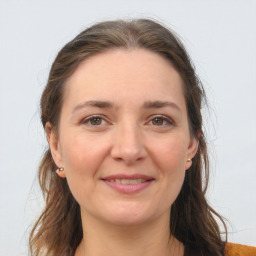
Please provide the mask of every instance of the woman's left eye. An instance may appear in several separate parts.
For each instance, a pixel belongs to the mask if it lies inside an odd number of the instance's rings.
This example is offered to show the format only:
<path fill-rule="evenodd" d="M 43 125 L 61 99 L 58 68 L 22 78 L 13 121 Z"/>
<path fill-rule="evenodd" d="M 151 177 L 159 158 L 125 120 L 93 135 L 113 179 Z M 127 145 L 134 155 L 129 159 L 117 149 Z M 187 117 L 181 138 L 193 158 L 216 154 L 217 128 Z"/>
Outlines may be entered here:
<path fill-rule="evenodd" d="M 155 126 L 165 126 L 172 125 L 173 123 L 171 119 L 167 117 L 163 116 L 155 116 L 157 117 L 153 117 L 153 119 L 151 119 L 150 123 Z"/>
<path fill-rule="evenodd" d="M 101 125 L 103 120 L 101 119 L 103 118 L 95 117 L 91 119 L 90 118 L 89 123 L 92 125 Z"/>

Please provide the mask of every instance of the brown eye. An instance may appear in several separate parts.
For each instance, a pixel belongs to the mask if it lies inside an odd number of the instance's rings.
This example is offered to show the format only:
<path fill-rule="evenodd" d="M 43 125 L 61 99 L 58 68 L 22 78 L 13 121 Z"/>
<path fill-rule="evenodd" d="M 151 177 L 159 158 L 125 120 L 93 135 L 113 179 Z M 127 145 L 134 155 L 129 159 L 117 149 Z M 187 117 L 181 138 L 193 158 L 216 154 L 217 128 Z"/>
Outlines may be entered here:
<path fill-rule="evenodd" d="M 97 117 L 93 117 L 95 118 L 92 118 L 89 120 L 90 124 L 96 126 L 97 125 L 101 125 L 102 123 L 102 118 Z"/>
<path fill-rule="evenodd" d="M 174 124 L 173 120 L 166 116 L 160 115 L 154 115 L 156 116 L 152 116 L 150 120 L 149 124 L 156 127 L 157 125 L 160 128 L 165 128 L 172 127 Z"/>
<path fill-rule="evenodd" d="M 107 122 L 105 117 L 104 116 L 96 115 L 92 115 L 87 117 L 82 120 L 81 120 L 80 124 L 87 127 L 92 129 L 93 128 L 97 129 L 100 128 L 107 127 L 105 126 L 111 123 Z"/>
<path fill-rule="evenodd" d="M 156 117 L 158 118 L 154 118 L 152 121 L 152 124 L 155 125 L 159 126 L 163 125 L 164 121 L 163 118 L 162 118 Z"/>

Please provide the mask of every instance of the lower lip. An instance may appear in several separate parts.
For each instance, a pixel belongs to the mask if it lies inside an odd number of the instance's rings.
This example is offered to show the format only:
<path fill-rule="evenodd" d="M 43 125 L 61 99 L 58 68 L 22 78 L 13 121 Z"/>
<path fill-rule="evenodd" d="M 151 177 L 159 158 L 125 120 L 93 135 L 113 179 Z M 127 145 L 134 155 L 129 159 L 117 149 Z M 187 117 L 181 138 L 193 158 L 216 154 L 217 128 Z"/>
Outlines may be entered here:
<path fill-rule="evenodd" d="M 136 184 L 123 184 L 114 182 L 110 182 L 105 180 L 103 180 L 105 184 L 106 184 L 113 189 L 119 192 L 129 194 L 137 193 L 145 189 L 150 186 L 153 181 L 153 180 L 148 181 Z"/>

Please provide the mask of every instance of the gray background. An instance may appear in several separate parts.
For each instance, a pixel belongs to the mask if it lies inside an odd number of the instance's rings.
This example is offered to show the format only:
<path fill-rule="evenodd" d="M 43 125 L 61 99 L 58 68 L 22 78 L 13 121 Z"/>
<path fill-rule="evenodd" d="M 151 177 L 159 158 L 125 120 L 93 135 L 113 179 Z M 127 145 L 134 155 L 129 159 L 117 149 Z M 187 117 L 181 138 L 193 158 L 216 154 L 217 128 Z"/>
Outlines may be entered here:
<path fill-rule="evenodd" d="M 27 254 L 27 240 L 31 224 L 39 213 L 43 204 L 36 181 L 36 173 L 39 161 L 46 144 L 44 136 L 39 120 L 39 99 L 47 78 L 50 66 L 59 49 L 83 29 L 97 21 L 108 19 L 139 17 L 150 17 L 160 20 L 173 29 L 181 36 L 196 66 L 197 71 L 205 86 L 209 98 L 210 108 L 205 114 L 211 158 L 212 173 L 210 185 L 207 196 L 212 206 L 229 220 L 230 240 L 256 246 L 256 99 L 256 1 L 242 0 L 223 1 L 193 0 L 166 1 L 162 0 L 132 0 L 82 1 L 46 0 L 42 1 L 0 0 L 0 137 L 0 255 L 10 256 Z"/>

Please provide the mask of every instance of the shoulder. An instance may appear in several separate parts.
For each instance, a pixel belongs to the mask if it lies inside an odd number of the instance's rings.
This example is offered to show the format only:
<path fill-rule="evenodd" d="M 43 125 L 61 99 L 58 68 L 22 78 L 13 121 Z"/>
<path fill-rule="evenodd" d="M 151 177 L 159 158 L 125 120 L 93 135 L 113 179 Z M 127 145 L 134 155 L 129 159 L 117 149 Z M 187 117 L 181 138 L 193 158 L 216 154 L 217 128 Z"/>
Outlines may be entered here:
<path fill-rule="evenodd" d="M 243 245 L 231 243 L 227 243 L 225 247 L 225 256 L 256 256 L 256 247 Z"/>

